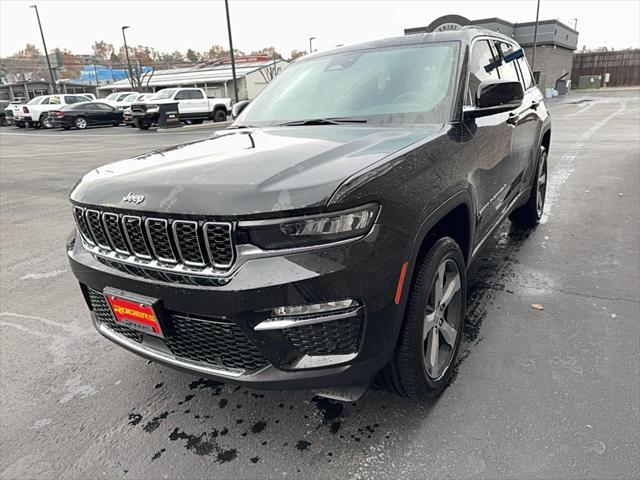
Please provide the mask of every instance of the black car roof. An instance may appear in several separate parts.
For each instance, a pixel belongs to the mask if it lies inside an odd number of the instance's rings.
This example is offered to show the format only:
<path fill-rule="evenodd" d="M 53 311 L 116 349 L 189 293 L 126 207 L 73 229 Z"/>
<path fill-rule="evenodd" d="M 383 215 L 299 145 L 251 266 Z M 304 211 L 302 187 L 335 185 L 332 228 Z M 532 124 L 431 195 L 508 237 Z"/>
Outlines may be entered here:
<path fill-rule="evenodd" d="M 479 27 L 469 26 L 456 30 L 406 35 L 396 37 L 388 38 L 335 48 L 330 50 L 316 53 L 302 57 L 305 59 L 324 56 L 324 55 L 374 48 L 433 43 L 451 41 L 456 41 L 466 44 L 470 44 L 477 36 L 491 36 L 505 40 L 512 43 L 517 43 L 513 39 L 498 32 Z"/>

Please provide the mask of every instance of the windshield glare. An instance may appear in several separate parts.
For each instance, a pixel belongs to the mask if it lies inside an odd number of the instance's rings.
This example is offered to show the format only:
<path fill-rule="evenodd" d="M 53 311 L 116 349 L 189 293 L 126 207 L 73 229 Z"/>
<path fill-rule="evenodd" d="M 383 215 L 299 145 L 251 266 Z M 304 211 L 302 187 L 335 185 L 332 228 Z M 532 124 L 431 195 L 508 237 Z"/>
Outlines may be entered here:
<path fill-rule="evenodd" d="M 109 95 L 104 99 L 106 100 L 116 100 L 121 94 L 116 92 Z"/>
<path fill-rule="evenodd" d="M 258 125 L 270 125 L 294 121 L 324 118 L 362 118 L 371 123 L 443 123 L 448 120 L 452 103 L 454 75 L 457 58 L 458 44 L 452 42 L 372 49 L 332 54 L 300 61 L 289 66 L 244 110 L 238 119 L 238 124 Z"/>
<path fill-rule="evenodd" d="M 176 91 L 176 89 L 165 89 L 155 94 L 154 99 L 154 100 L 161 99 L 167 99 L 171 98 Z"/>
<path fill-rule="evenodd" d="M 126 96 L 123 100 L 124 101 L 132 101 L 136 99 L 139 95 L 140 94 L 135 93 L 134 94 L 130 94 Z"/>

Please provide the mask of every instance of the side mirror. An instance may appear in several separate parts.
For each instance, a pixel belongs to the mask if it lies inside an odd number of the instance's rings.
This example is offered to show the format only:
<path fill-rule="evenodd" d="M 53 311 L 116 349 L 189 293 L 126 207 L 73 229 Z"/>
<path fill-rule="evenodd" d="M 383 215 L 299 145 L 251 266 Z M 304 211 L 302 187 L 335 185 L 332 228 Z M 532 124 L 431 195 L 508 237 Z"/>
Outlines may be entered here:
<path fill-rule="evenodd" d="M 512 110 L 521 105 L 524 95 L 523 89 L 521 83 L 516 81 L 502 80 L 488 80 L 480 83 L 477 90 L 476 97 L 476 107 L 474 108 L 465 110 L 465 117 L 474 118 L 501 113 Z"/>
<path fill-rule="evenodd" d="M 240 114 L 248 105 L 251 102 L 248 100 L 244 100 L 246 101 L 241 101 L 235 104 L 232 108 L 232 119 L 236 119 Z"/>

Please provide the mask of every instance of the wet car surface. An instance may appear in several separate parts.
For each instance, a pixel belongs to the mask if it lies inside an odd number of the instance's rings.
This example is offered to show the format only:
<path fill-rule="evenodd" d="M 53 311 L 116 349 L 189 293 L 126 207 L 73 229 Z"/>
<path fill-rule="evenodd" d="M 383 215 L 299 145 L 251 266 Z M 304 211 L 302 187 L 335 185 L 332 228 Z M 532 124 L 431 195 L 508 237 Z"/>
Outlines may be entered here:
<path fill-rule="evenodd" d="M 0 359 L 2 367 L 0 401 L 0 475 L 4 478 L 105 478 L 259 478 L 268 477 L 349 478 L 374 477 L 529 477 L 636 477 L 640 417 L 638 340 L 639 336 L 638 178 L 640 91 L 612 90 L 605 92 L 575 93 L 549 104 L 554 123 L 549 162 L 548 216 L 531 232 L 502 225 L 471 267 L 466 323 L 461 351 L 452 383 L 437 402 L 423 405 L 374 389 L 356 403 L 340 403 L 314 396 L 314 392 L 264 392 L 223 384 L 150 363 L 109 343 L 94 331 L 61 247 L 73 226 L 67 196 L 76 178 L 95 166 L 162 146 L 205 137 L 207 130 L 153 133 L 111 128 L 81 132 L 23 132 L 13 129 L 0 131 L 1 263 Z"/>

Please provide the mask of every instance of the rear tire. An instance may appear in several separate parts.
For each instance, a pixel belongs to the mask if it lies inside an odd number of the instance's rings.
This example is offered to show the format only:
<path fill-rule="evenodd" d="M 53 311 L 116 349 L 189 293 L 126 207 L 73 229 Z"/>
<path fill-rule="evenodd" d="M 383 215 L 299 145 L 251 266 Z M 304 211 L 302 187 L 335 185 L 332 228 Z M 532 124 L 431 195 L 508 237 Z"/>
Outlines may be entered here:
<path fill-rule="evenodd" d="M 517 225 L 522 227 L 529 228 L 538 224 L 543 214 L 546 194 L 547 176 L 547 150 L 544 146 L 540 146 L 538 152 L 536 164 L 536 170 L 532 182 L 530 194 L 526 204 L 513 211 L 509 217 L 512 222 Z"/>
<path fill-rule="evenodd" d="M 75 127 L 78 129 L 82 130 L 87 128 L 87 122 L 86 118 L 82 116 L 79 116 L 75 118 L 74 123 Z"/>
<path fill-rule="evenodd" d="M 465 261 L 459 246 L 452 238 L 445 237 L 436 241 L 418 265 L 410 289 L 402 328 L 396 349 L 391 362 L 379 373 L 378 380 L 382 386 L 395 393 L 412 399 L 427 400 L 436 398 L 448 384 L 454 369 L 463 327 L 466 298 L 466 284 Z"/>
<path fill-rule="evenodd" d="M 42 128 L 47 129 L 52 129 L 53 125 L 48 113 L 42 113 L 39 119 L 39 124 Z"/>
<path fill-rule="evenodd" d="M 216 122 L 225 122 L 227 119 L 227 113 L 224 111 L 220 109 L 214 111 L 213 116 L 213 121 Z"/>

